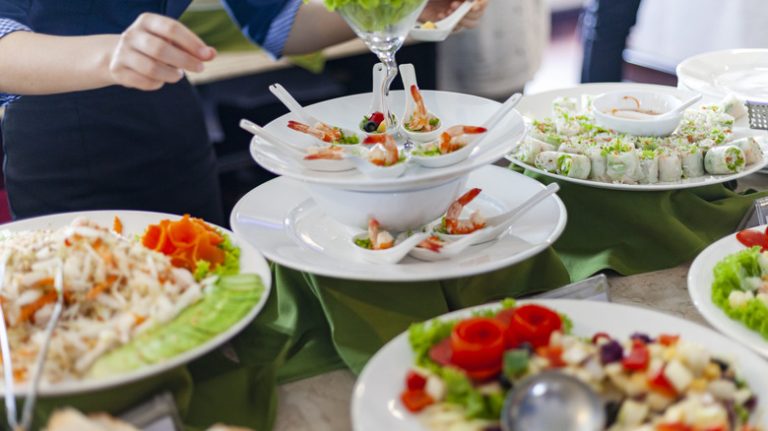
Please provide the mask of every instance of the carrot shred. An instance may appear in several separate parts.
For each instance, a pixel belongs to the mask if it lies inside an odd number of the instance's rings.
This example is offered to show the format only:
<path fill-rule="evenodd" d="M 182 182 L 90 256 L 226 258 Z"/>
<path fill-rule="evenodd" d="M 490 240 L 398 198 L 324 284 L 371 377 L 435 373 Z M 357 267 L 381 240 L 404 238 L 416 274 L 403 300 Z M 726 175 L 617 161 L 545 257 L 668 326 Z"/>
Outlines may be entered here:
<path fill-rule="evenodd" d="M 123 224 L 121 220 L 118 216 L 115 216 L 113 222 L 113 231 L 118 234 L 122 235 L 123 231 Z"/>
<path fill-rule="evenodd" d="M 114 283 L 117 279 L 117 276 L 113 275 L 109 275 L 104 282 L 98 283 L 90 289 L 86 295 L 86 299 L 91 300 L 95 299 L 99 295 L 110 288 Z"/>
<path fill-rule="evenodd" d="M 225 259 L 225 252 L 220 246 L 225 240 L 217 229 L 200 219 L 191 217 L 187 214 L 177 221 L 163 220 L 158 224 L 150 225 L 146 230 L 142 238 L 142 244 L 146 247 L 162 253 L 171 257 L 171 262 L 174 266 L 194 271 L 198 261 L 203 260 L 209 262 L 212 269 L 223 263 Z"/>
<path fill-rule="evenodd" d="M 44 294 L 32 303 L 22 306 L 20 312 L 18 322 L 25 322 L 32 319 L 35 313 L 46 305 L 52 303 L 56 301 L 57 295 L 56 291 L 52 290 Z"/>

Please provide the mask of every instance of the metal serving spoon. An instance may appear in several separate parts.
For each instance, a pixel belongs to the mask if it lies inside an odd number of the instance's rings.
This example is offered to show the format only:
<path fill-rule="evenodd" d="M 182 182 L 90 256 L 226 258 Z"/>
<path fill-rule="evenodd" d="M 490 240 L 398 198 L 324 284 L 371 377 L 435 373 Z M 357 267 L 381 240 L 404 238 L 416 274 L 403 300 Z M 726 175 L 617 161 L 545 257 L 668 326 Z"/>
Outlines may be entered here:
<path fill-rule="evenodd" d="M 547 371 L 530 377 L 519 383 L 507 396 L 500 418 L 503 431 L 555 430 L 560 431 L 600 431 L 604 429 L 606 420 L 604 406 L 597 394 L 587 384 L 576 378 L 557 371 Z"/>

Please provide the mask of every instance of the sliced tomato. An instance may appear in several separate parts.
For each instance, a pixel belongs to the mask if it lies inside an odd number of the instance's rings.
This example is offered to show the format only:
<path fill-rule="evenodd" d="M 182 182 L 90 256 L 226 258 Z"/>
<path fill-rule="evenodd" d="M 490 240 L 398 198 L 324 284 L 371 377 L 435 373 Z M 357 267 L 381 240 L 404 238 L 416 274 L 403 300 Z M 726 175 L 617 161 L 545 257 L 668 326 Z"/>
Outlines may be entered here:
<path fill-rule="evenodd" d="M 664 367 L 662 367 L 656 374 L 648 379 L 648 385 L 651 389 L 664 395 L 670 397 L 677 397 L 677 392 L 673 385 L 669 381 L 666 377 L 664 373 Z"/>
<path fill-rule="evenodd" d="M 501 363 L 499 366 L 483 369 L 464 370 L 467 376 L 472 380 L 480 382 L 496 378 L 500 374 L 501 370 Z"/>
<path fill-rule="evenodd" d="M 550 367 L 557 368 L 563 367 L 567 365 L 562 358 L 563 350 L 562 346 L 541 346 L 536 349 L 536 354 L 547 359 L 549 361 Z"/>
<path fill-rule="evenodd" d="M 764 232 L 759 231 L 750 229 L 739 231 L 736 235 L 737 240 L 747 247 L 759 246 L 763 250 L 768 249 L 768 231 Z"/>
<path fill-rule="evenodd" d="M 660 334 L 658 338 L 659 343 L 665 346 L 669 346 L 675 344 L 680 339 L 679 335 L 661 334 Z"/>
<path fill-rule="evenodd" d="M 427 381 L 426 377 L 416 372 L 417 371 L 410 370 L 406 376 L 406 386 L 408 390 L 413 390 L 424 389 L 426 385 Z"/>
<path fill-rule="evenodd" d="M 494 319 L 477 317 L 464 320 L 455 325 L 451 334 L 451 363 L 465 370 L 479 370 L 500 368 L 504 349 L 504 326 L 498 321 Z"/>
<path fill-rule="evenodd" d="M 430 359 L 441 366 L 445 366 L 450 364 L 452 355 L 451 345 L 451 341 L 450 336 L 442 341 L 434 345 L 430 348 L 429 355 Z"/>
<path fill-rule="evenodd" d="M 648 349 L 643 342 L 634 342 L 630 353 L 622 359 L 622 365 L 626 370 L 635 371 L 640 371 L 644 370 L 648 367 L 650 360 L 650 354 Z"/>
<path fill-rule="evenodd" d="M 610 335 L 604 332 L 599 332 L 595 334 L 594 334 L 592 338 L 592 343 L 595 344 L 601 339 L 606 339 L 604 340 L 610 341 L 611 339 Z"/>
<path fill-rule="evenodd" d="M 545 307 L 533 304 L 527 304 L 515 309 L 505 336 L 508 346 L 510 342 L 528 342 L 534 347 L 538 347 L 548 345 L 551 334 L 555 331 L 562 329 L 562 321 L 559 315 L 554 311 Z"/>
<path fill-rule="evenodd" d="M 656 425 L 656 431 L 693 431 L 693 428 L 683 423 L 665 423 Z"/>
<path fill-rule="evenodd" d="M 406 390 L 401 395 L 401 400 L 403 404 L 409 411 L 414 413 L 422 410 L 436 401 L 422 389 L 418 390 Z"/>

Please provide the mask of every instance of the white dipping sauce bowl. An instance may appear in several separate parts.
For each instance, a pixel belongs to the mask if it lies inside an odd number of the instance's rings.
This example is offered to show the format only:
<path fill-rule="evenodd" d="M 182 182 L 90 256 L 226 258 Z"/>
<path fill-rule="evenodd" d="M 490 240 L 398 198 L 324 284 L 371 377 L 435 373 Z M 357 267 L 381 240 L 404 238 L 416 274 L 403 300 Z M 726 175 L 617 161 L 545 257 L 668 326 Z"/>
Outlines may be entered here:
<path fill-rule="evenodd" d="M 678 107 L 683 102 L 672 95 L 645 91 L 616 91 L 602 94 L 593 100 L 592 108 L 597 124 L 603 127 L 622 133 L 638 136 L 668 136 L 676 129 L 684 115 L 680 113 L 662 118 L 632 119 L 615 116 L 609 113 L 614 109 L 625 110 L 637 110 L 637 104 L 631 99 L 626 99 L 627 96 L 635 98 L 640 102 L 640 108 L 658 113 L 658 117 Z"/>
<path fill-rule="evenodd" d="M 308 191 L 318 205 L 328 216 L 345 225 L 360 229 L 367 229 L 369 218 L 374 217 L 380 222 L 382 229 L 389 231 L 393 234 L 419 228 L 443 216 L 448 207 L 456 200 L 465 189 L 468 176 L 467 174 L 436 186 L 412 190 L 400 191 L 371 192 L 355 191 L 307 183 Z"/>

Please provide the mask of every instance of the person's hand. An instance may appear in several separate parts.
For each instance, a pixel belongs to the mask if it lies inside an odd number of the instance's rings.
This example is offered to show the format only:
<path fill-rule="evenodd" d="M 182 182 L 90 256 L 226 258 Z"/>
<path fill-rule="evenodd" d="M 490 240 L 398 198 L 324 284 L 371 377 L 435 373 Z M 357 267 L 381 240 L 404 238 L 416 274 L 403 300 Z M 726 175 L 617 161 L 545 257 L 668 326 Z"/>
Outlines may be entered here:
<path fill-rule="evenodd" d="M 143 90 L 157 90 L 167 83 L 175 83 L 182 79 L 184 70 L 198 72 L 203 70 L 203 62 L 211 60 L 217 55 L 215 49 L 207 45 L 189 29 L 177 21 L 161 15 L 146 13 L 139 16 L 131 26 L 122 33 L 110 59 L 109 70 L 111 77 L 116 84 Z"/>
<path fill-rule="evenodd" d="M 419 18 L 423 22 L 430 21 L 435 22 L 440 20 L 451 14 L 457 8 L 461 5 L 462 1 L 452 0 L 430 0 Z M 486 9 L 488 0 L 476 0 L 472 8 L 456 27 L 455 30 L 459 30 L 462 28 L 473 28 L 477 26 Z"/>

